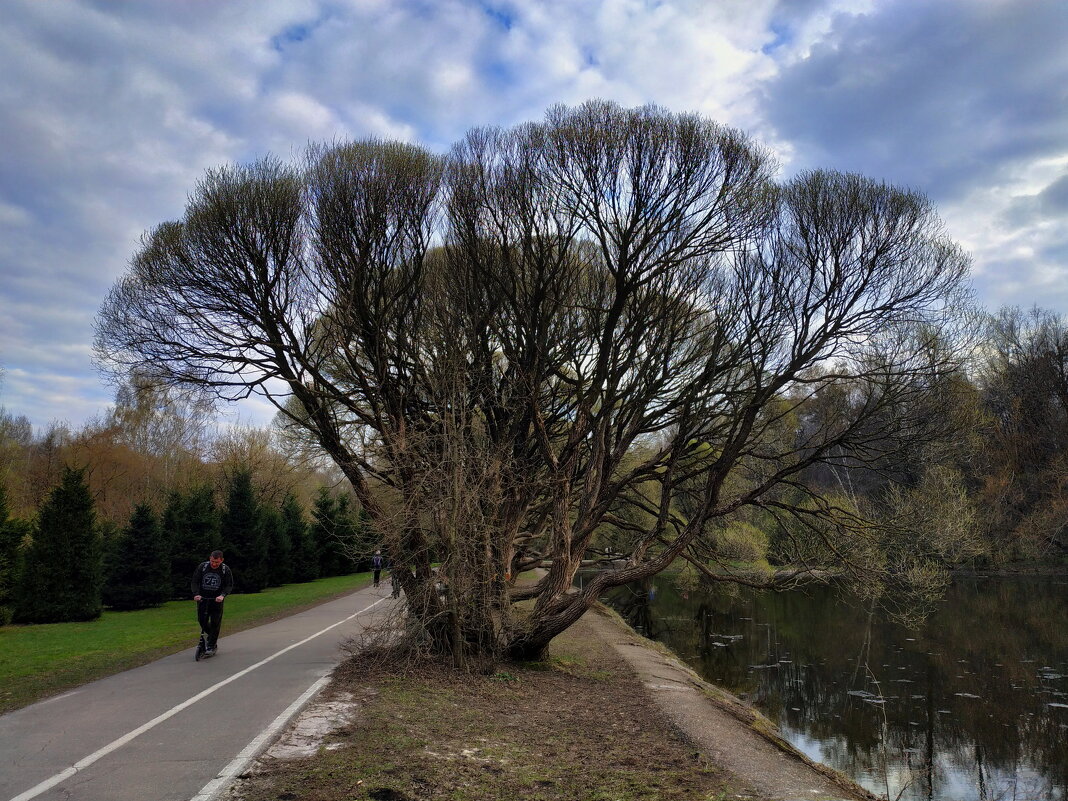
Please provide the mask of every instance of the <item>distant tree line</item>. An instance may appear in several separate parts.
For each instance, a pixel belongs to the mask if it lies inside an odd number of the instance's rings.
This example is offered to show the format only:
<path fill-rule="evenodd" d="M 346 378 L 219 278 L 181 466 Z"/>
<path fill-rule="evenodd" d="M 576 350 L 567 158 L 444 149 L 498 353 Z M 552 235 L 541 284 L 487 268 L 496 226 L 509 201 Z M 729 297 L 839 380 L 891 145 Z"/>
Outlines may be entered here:
<path fill-rule="evenodd" d="M 219 488 L 207 485 L 172 490 L 160 510 L 146 502 L 138 503 L 123 525 L 98 516 L 89 487 L 87 468 L 63 467 L 59 483 L 51 489 L 32 520 L 10 517 L 6 493 L 0 484 L 0 623 L 42 623 L 96 619 L 104 607 L 119 610 L 143 609 L 190 596 L 190 576 L 212 549 L 221 548 L 235 574 L 237 592 L 253 593 L 274 586 L 355 572 L 366 568 L 357 555 L 371 551 L 371 532 L 347 498 L 323 487 L 317 491 L 310 521 L 296 496 L 288 491 L 277 505 L 262 495 L 247 467 L 236 469 Z"/>
<path fill-rule="evenodd" d="M 803 476 L 804 485 L 815 488 L 845 515 L 861 510 L 889 520 L 907 517 L 911 524 L 938 530 L 958 544 L 944 565 L 948 568 L 1050 567 L 1068 564 L 1068 320 L 1048 309 L 1008 307 L 982 317 L 966 368 L 944 374 L 933 381 L 920 415 L 950 421 L 951 436 L 929 439 L 910 449 L 883 448 L 863 459 L 854 453 L 809 469 Z M 768 559 L 773 567 L 789 561 L 778 558 L 802 534 L 806 522 L 774 515 L 774 501 L 765 507 L 746 510 L 724 525 L 716 541 L 717 553 L 705 555 L 728 562 Z M 839 425 L 850 400 L 843 396 L 827 396 L 801 408 L 791 422 L 794 431 Z M 889 430 L 899 423 L 892 409 L 881 423 Z"/>

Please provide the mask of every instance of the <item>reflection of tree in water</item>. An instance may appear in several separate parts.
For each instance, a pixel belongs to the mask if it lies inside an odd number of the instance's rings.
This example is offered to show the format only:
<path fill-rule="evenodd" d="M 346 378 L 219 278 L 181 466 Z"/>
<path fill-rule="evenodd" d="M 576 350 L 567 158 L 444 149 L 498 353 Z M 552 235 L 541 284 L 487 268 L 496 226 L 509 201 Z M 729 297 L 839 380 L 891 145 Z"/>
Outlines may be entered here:
<path fill-rule="evenodd" d="M 651 581 L 647 579 L 643 581 L 617 588 L 611 594 L 611 605 L 627 622 L 631 627 L 648 638 L 656 640 L 666 640 L 667 633 L 660 626 L 652 611 L 652 601 L 656 591 Z"/>
<path fill-rule="evenodd" d="M 1063 586 L 1039 581 L 960 581 L 921 632 L 911 632 L 841 601 L 831 588 L 780 594 L 691 592 L 688 599 L 666 579 L 633 592 L 620 610 L 650 636 L 664 641 L 710 680 L 739 692 L 777 721 L 786 734 L 815 745 L 814 756 L 883 791 L 883 752 L 888 756 L 887 775 L 899 785 L 911 780 L 903 799 L 1000 798 L 1041 799 L 1068 798 L 1068 711 L 1048 704 L 1068 702 L 1068 601 Z"/>

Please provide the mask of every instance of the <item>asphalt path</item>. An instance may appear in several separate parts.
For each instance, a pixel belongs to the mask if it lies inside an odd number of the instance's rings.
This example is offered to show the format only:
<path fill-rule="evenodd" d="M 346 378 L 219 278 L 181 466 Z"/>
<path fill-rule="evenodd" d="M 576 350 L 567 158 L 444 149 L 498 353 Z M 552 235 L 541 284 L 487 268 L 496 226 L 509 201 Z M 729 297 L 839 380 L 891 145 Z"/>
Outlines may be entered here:
<path fill-rule="evenodd" d="M 225 617 L 217 656 L 195 663 L 192 655 L 197 631 L 194 603 L 189 603 L 191 648 L 152 663 L 95 682 L 0 717 L 0 801 L 207 801 L 219 795 L 227 783 L 314 695 L 344 656 L 342 645 L 388 613 L 393 603 L 387 583 L 377 589 L 367 588 L 284 619 L 228 636 Z M 240 603 L 240 595 L 227 601 L 231 607 Z"/>

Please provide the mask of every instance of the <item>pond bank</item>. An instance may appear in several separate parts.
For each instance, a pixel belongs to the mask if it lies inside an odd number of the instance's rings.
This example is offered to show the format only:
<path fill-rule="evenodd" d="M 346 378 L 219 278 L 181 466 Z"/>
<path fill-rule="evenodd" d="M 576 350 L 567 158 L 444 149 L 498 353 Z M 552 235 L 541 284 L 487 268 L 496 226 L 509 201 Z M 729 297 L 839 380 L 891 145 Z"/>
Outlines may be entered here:
<path fill-rule="evenodd" d="M 652 699 L 682 733 L 716 763 L 769 798 L 829 798 L 874 800 L 878 798 L 849 779 L 824 765 L 812 761 L 780 737 L 771 721 L 727 691 L 703 680 L 668 649 L 639 635 L 613 612 L 598 615 L 590 621 L 600 637 L 609 641 L 639 678 Z"/>
<path fill-rule="evenodd" d="M 727 693 L 704 682 L 665 649 L 637 635 L 613 613 L 601 610 L 591 612 L 552 644 L 547 662 L 530 665 L 503 665 L 495 676 L 463 676 L 430 667 L 398 675 L 378 665 L 349 665 L 338 670 L 328 690 L 229 793 L 229 798 L 253 801 L 288 799 L 295 801 L 457 799 L 574 799 L 634 801 L 709 799 L 871 799 L 876 798 L 827 768 L 810 762 L 778 738 L 769 722 Z M 331 723 L 304 757 L 287 750 L 295 739 L 307 739 L 308 723 L 327 707 Z"/>

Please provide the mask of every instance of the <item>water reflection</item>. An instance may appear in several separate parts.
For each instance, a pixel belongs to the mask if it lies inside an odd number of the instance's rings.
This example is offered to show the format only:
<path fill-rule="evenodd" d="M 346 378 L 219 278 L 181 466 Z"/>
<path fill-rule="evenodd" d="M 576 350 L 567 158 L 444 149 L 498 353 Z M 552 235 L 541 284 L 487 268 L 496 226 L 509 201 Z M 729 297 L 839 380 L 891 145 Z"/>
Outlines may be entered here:
<path fill-rule="evenodd" d="M 717 588 L 681 591 L 666 577 L 621 590 L 607 599 L 638 630 L 667 644 L 710 681 L 734 690 L 775 720 L 787 738 L 812 757 L 845 772 L 876 793 L 911 801 L 1046 801 L 1068 798 L 1068 584 L 1062 579 L 967 579 L 957 582 L 921 630 L 912 632 L 842 599 L 830 588 L 779 594 Z"/>

